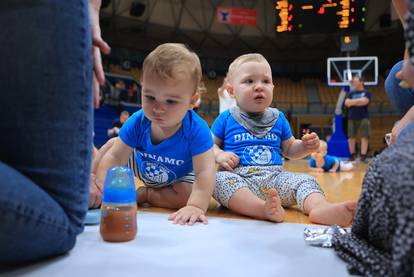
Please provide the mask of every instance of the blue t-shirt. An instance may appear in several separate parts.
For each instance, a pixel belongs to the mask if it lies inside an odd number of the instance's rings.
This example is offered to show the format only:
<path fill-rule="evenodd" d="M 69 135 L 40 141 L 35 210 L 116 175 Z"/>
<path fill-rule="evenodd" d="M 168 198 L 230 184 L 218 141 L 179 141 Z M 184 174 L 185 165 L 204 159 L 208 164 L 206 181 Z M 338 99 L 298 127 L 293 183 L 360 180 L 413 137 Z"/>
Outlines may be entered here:
<path fill-rule="evenodd" d="M 193 111 L 188 111 L 183 120 L 181 128 L 172 136 L 154 146 L 151 140 L 151 123 L 144 115 L 143 111 L 141 110 L 132 115 L 124 124 L 121 129 L 119 135 L 123 142 L 135 149 L 138 168 L 140 174 L 146 184 L 151 186 L 162 187 L 172 184 L 176 180 L 189 174 L 193 170 L 192 157 L 205 152 L 211 148 L 214 143 L 207 123 Z"/>
<path fill-rule="evenodd" d="M 240 158 L 240 165 L 244 166 L 253 165 L 267 166 L 270 165 L 282 165 L 281 154 L 281 142 L 292 137 L 292 135 L 288 121 L 282 112 L 279 112 L 279 116 L 273 128 L 262 138 L 258 138 L 253 135 L 236 121 L 228 110 L 226 110 L 216 119 L 211 128 L 212 131 L 215 136 L 223 141 L 222 149 L 227 152 L 233 152 Z"/>
<path fill-rule="evenodd" d="M 334 165 L 337 160 L 338 160 L 338 166 L 337 171 L 340 171 L 340 160 L 337 158 L 333 156 L 327 155 L 325 155 L 324 160 L 324 164 L 322 168 L 323 168 L 325 172 L 328 172 Z M 312 159 L 312 157 L 309 161 L 309 166 L 317 168 L 315 159 Z"/>
<path fill-rule="evenodd" d="M 361 120 L 365 118 L 368 118 L 368 108 L 369 102 L 367 105 L 363 106 L 353 106 L 349 108 L 348 109 L 348 118 L 352 120 Z M 365 97 L 369 99 L 371 102 L 371 94 L 370 92 L 366 90 L 361 90 L 363 91 L 352 91 L 348 94 L 347 98 L 352 99 L 359 99 Z"/>

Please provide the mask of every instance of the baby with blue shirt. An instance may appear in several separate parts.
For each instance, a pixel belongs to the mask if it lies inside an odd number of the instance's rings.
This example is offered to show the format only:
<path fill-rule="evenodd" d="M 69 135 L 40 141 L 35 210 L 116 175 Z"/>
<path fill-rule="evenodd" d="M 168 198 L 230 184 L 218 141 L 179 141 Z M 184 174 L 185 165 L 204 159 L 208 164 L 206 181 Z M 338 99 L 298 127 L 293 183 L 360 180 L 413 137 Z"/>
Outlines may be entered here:
<path fill-rule="evenodd" d="M 341 161 L 338 157 L 332 156 L 327 154 L 328 147 L 326 142 L 320 139 L 320 146 L 318 150 L 311 154 L 311 157 L 309 161 L 309 165 L 312 171 L 323 172 L 328 172 L 333 173 L 341 171 L 351 171 L 353 168 L 353 164 Z"/>
<path fill-rule="evenodd" d="M 270 108 L 273 98 L 273 87 L 272 73 L 269 63 L 261 54 L 246 54 L 235 59 L 229 67 L 227 78 L 226 89 L 230 95 L 236 100 L 237 106 L 220 114 L 211 127 L 215 144 L 214 149 L 216 163 L 220 166 L 216 176 L 216 186 L 213 196 L 221 204 L 238 213 L 259 219 L 280 222 L 284 220 L 285 213 L 283 207 L 288 207 L 296 205 L 307 215 L 312 222 L 329 225 L 334 224 L 345 226 L 351 224 L 355 210 L 355 201 L 349 201 L 338 203 L 331 203 L 326 200 L 322 190 L 314 178 L 309 175 L 291 173 L 282 169 L 282 154 L 291 159 L 302 159 L 319 148 L 319 137 L 314 133 L 305 136 L 300 140 L 293 137 L 287 120 L 284 114 L 276 108 Z"/>
<path fill-rule="evenodd" d="M 159 46 L 146 57 L 143 64 L 142 89 L 142 110 L 135 113 L 126 121 L 120 130 L 119 137 L 104 146 L 99 157 L 95 161 L 97 180 L 104 180 L 108 168 L 117 165 L 127 165 L 129 157 L 133 157 L 133 167 L 145 185 L 137 189 L 137 200 L 139 204 L 148 203 L 154 206 L 179 210 L 171 215 L 169 219 L 180 224 L 194 224 L 197 220 L 207 224 L 207 219 L 205 215 L 213 191 L 216 171 L 214 162 L 213 143 L 209 127 L 192 109 L 200 97 L 198 88 L 200 84 L 202 75 L 201 66 L 198 56 L 182 44 L 167 43 Z"/>

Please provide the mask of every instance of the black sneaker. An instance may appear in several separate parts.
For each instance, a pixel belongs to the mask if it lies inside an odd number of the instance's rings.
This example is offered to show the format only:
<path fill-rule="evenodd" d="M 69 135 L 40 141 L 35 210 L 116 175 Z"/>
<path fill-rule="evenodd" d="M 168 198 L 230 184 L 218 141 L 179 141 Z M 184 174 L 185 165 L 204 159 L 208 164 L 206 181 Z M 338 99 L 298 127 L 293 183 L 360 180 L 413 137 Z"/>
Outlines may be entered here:
<path fill-rule="evenodd" d="M 355 153 L 351 153 L 350 158 L 349 156 L 349 161 L 355 161 L 356 155 Z"/>
<path fill-rule="evenodd" d="M 361 156 L 360 161 L 366 163 L 367 161 L 367 155 L 365 154 L 366 155 L 361 154 Z"/>

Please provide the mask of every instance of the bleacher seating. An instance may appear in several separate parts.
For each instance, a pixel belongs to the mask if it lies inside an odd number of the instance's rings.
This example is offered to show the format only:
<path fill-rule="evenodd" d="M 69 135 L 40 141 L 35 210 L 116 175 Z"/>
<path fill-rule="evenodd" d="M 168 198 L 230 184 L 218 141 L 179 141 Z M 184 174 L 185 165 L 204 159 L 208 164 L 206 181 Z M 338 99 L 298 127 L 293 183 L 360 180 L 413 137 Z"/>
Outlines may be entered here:
<path fill-rule="evenodd" d="M 122 75 L 131 77 L 135 79 L 136 80 L 140 80 L 141 76 L 141 71 L 143 71 L 139 68 L 131 68 L 130 70 L 126 70 L 122 69 L 122 67 L 118 65 L 111 64 L 110 66 L 109 64 L 109 71 L 110 73 Z"/>
<path fill-rule="evenodd" d="M 300 82 L 295 82 L 287 78 L 275 78 L 274 81 L 275 88 L 274 89 L 274 100 L 276 100 L 276 103 L 290 103 L 296 105 L 305 105 L 308 103 L 307 94 L 303 80 L 299 81 Z"/>
<path fill-rule="evenodd" d="M 319 79 L 314 79 L 314 80 L 317 84 L 319 95 L 320 100 L 322 105 L 325 105 L 336 104 L 339 94 L 340 90 L 341 92 L 342 87 L 330 87 Z"/>
<path fill-rule="evenodd" d="M 104 105 L 94 111 L 94 142 L 95 146 L 99 148 L 100 147 L 108 140 L 107 131 L 112 125 L 113 121 L 119 118 L 119 114 L 117 113 L 116 108 L 115 106 L 108 105 Z"/>
<path fill-rule="evenodd" d="M 380 151 L 382 149 L 386 146 L 384 139 L 385 134 L 391 132 L 392 128 L 394 124 L 399 118 L 398 116 L 381 116 L 379 117 L 371 117 L 370 119 L 371 131 L 371 136 L 369 140 L 369 147 L 372 153 L 376 151 Z"/>

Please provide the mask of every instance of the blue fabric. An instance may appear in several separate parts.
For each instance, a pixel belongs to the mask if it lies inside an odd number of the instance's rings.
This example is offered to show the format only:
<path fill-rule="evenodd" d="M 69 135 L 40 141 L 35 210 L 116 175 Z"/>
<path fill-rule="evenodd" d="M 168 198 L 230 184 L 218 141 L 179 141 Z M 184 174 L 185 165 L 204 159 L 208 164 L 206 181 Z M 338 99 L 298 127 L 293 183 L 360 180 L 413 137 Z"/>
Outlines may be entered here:
<path fill-rule="evenodd" d="M 262 138 L 257 138 L 250 133 L 235 120 L 228 110 L 220 114 L 213 124 L 211 130 L 216 137 L 223 141 L 222 149 L 227 152 L 233 152 L 240 158 L 240 165 L 244 166 L 249 165 L 282 165 L 281 152 L 281 142 L 291 138 L 292 135 L 288 121 L 282 112 L 279 113 L 279 116 L 273 128 Z"/>
<path fill-rule="evenodd" d="M 192 157 L 203 153 L 210 149 L 214 144 L 207 123 L 193 111 L 188 111 L 183 120 L 181 128 L 175 134 L 169 138 L 156 145 L 151 142 L 151 123 L 144 115 L 143 111 L 141 110 L 132 115 L 124 124 L 120 131 L 120 137 L 124 143 L 136 149 L 138 170 L 145 183 L 150 186 L 162 187 L 172 184 L 176 180 L 189 174 L 193 170 Z"/>
<path fill-rule="evenodd" d="M 395 77 L 396 73 L 402 69 L 404 60 L 402 60 L 394 65 L 387 77 L 385 81 L 385 90 L 392 104 L 401 115 L 402 117 L 414 104 L 414 90 L 410 88 L 406 89 L 400 87 L 399 84 L 402 81 Z"/>
<path fill-rule="evenodd" d="M 101 214 L 101 209 L 99 208 L 97 209 L 92 209 L 88 210 L 88 211 L 84 220 L 84 224 L 87 225 L 96 225 L 100 224 Z"/>
<path fill-rule="evenodd" d="M 362 106 L 353 106 L 349 108 L 348 109 L 348 118 L 354 120 L 360 120 L 366 118 L 368 118 L 368 108 L 369 102 L 368 105 Z M 347 98 L 352 99 L 359 99 L 365 97 L 369 99 L 371 102 L 371 94 L 368 90 L 364 90 L 362 91 L 351 91 L 347 96 Z"/>
<path fill-rule="evenodd" d="M 325 172 L 328 172 L 334 166 L 336 161 L 338 161 L 338 167 L 336 171 L 340 171 L 340 169 L 341 161 L 336 157 L 328 155 L 325 155 L 324 159 L 324 163 L 323 167 L 322 167 Z M 316 168 L 316 162 L 312 157 L 309 161 L 309 165 L 312 167 Z"/>
<path fill-rule="evenodd" d="M 0 128 L 2 132 L 0 142 L 0 263 L 31 261 L 64 253 L 73 248 L 77 235 L 83 231 L 83 222 L 88 206 L 89 181 L 92 139 L 92 105 L 91 82 L 92 65 L 91 58 L 91 38 L 88 11 L 88 2 L 84 0 L 69 1 L 43 0 L 1 0 L 0 5 L 0 58 Z"/>
<path fill-rule="evenodd" d="M 309 158 L 309 166 L 315 168 L 316 168 L 316 163 L 315 159 L 311 158 L 310 160 Z"/>

